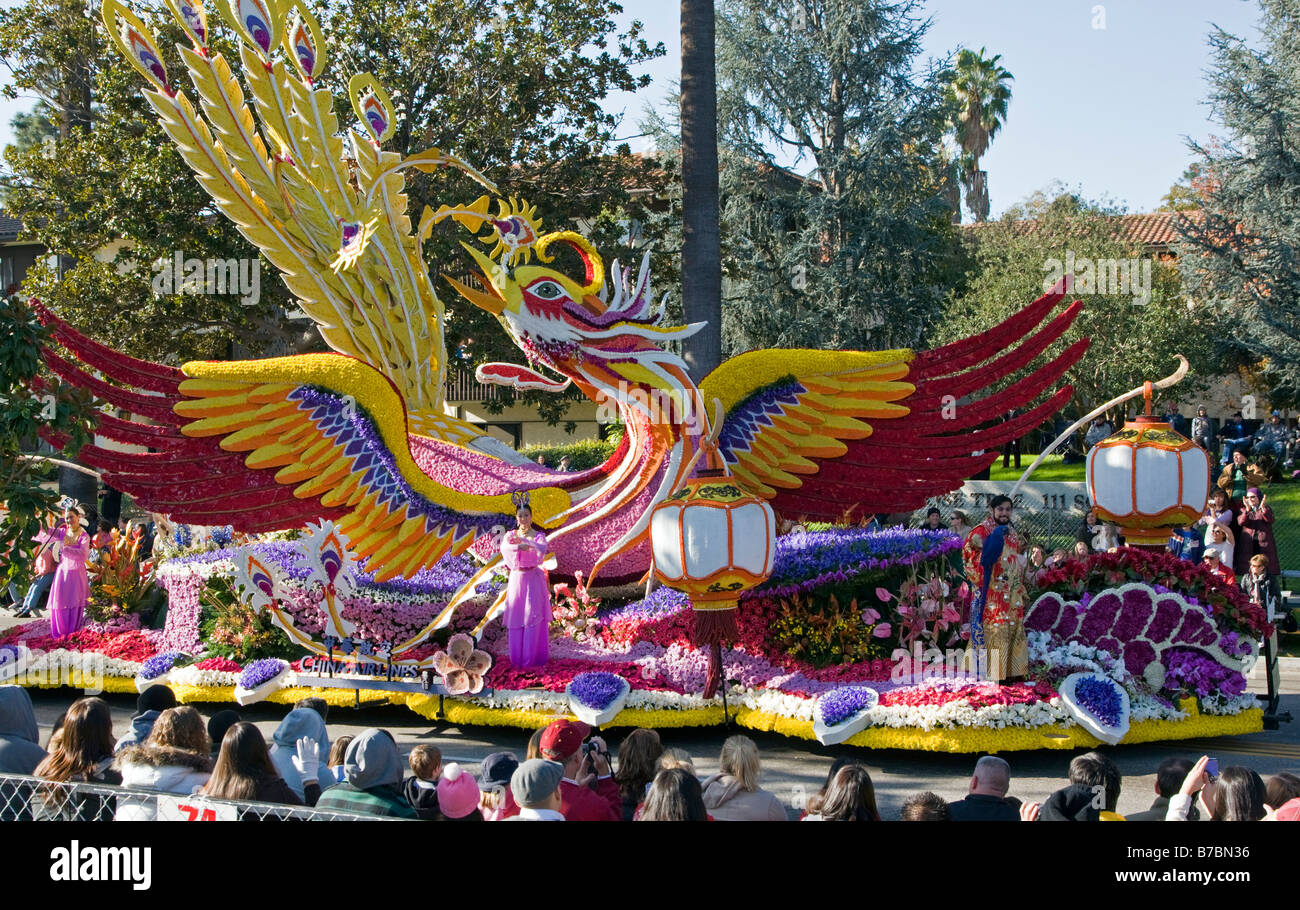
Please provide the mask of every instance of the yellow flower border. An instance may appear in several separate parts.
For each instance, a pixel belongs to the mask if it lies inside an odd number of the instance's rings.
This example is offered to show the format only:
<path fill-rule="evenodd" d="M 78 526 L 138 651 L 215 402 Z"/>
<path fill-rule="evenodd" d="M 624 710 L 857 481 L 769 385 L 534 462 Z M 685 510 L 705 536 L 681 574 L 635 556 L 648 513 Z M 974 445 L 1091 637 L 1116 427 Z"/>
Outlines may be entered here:
<path fill-rule="evenodd" d="M 1012 726 L 1000 728 L 974 727 L 924 729 L 913 727 L 871 727 L 855 735 L 845 743 L 864 748 L 959 753 L 989 753 L 1046 749 L 1067 750 L 1098 747 L 1102 743 L 1079 726 L 1050 725 L 1027 728 Z M 1120 745 L 1254 733 L 1263 730 L 1263 710 L 1254 708 L 1235 715 L 1210 715 L 1199 712 L 1195 699 L 1185 699 L 1179 706 L 1190 715 L 1186 720 L 1148 720 L 1133 723 Z M 512 727 L 530 730 L 542 728 L 560 717 L 574 719 L 572 714 L 487 707 L 447 696 L 443 701 L 443 721 L 458 726 Z M 692 709 L 624 709 L 605 727 L 641 727 L 657 729 L 716 726 L 725 721 L 721 705 Z M 798 739 L 815 740 L 812 722 L 739 706 L 730 713 L 740 727 Z M 272 692 L 264 701 L 288 706 L 308 697 L 322 697 L 330 706 L 347 707 L 357 703 L 354 689 L 291 687 Z M 375 690 L 367 693 L 372 700 L 385 699 L 392 705 L 405 706 L 425 719 L 437 718 L 438 696 Z M 234 701 L 232 686 L 171 685 L 179 703 L 221 703 Z M 103 677 L 102 691 L 112 693 L 136 693 L 133 678 Z M 41 684 L 38 688 L 57 688 L 64 683 Z"/>

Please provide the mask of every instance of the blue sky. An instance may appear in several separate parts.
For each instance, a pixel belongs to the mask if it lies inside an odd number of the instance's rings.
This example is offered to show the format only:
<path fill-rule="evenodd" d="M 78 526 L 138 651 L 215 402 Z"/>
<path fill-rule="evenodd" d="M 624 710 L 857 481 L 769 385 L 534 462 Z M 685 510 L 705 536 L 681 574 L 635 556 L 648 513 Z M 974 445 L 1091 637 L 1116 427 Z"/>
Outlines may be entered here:
<path fill-rule="evenodd" d="M 1185 137 L 1204 139 L 1217 131 L 1202 100 L 1206 94 L 1205 72 L 1211 63 L 1206 39 L 1213 23 L 1257 43 L 1258 8 L 1253 0 L 986 0 L 928 0 L 925 11 L 934 21 L 925 43 L 928 55 L 942 58 L 959 46 L 988 47 L 1016 77 L 1006 125 L 983 160 L 989 179 L 993 215 L 1056 180 L 1093 198 L 1108 198 L 1134 211 L 1151 211 L 1192 159 Z M 679 4 L 670 0 L 625 0 L 622 21 L 643 20 L 650 40 L 663 42 L 669 53 L 646 70 L 655 82 L 637 95 L 610 98 L 606 108 L 625 115 L 620 137 L 634 136 L 645 103 L 661 103 L 680 69 Z M 12 139 L 8 123 L 14 112 L 29 109 L 35 99 L 22 97 L 16 102 L 0 101 L 0 146 Z M 1104 8 L 1104 28 L 1093 28 L 1100 20 L 1095 8 Z M 12 7 L 17 0 L 0 0 L 0 7 Z"/>

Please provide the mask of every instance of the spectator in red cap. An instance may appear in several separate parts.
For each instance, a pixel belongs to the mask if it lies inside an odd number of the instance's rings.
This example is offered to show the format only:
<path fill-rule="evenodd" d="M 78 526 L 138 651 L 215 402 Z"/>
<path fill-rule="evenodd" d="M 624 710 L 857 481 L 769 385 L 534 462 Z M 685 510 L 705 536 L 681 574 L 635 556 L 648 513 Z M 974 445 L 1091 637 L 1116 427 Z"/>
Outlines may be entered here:
<path fill-rule="evenodd" d="M 590 748 L 583 748 L 592 728 L 585 723 L 559 719 L 546 727 L 539 742 L 542 757 L 563 765 L 564 775 L 560 785 L 561 812 L 568 821 L 618 821 L 622 819 L 620 790 L 613 777 L 607 747 L 600 737 L 591 738 Z"/>

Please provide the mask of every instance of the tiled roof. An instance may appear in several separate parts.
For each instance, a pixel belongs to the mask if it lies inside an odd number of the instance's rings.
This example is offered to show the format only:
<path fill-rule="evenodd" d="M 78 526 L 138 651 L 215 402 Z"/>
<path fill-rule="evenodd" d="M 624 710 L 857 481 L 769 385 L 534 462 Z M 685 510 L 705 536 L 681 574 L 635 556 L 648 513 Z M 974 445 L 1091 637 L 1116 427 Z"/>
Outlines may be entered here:
<path fill-rule="evenodd" d="M 17 239 L 17 237 L 22 228 L 22 222 L 3 211 L 0 211 L 0 242 L 10 242 Z"/>
<path fill-rule="evenodd" d="M 1178 217 L 1185 216 L 1192 220 L 1200 220 L 1200 212 L 1154 212 L 1119 216 L 1113 219 L 1118 225 L 1113 239 L 1123 243 L 1144 246 L 1150 248 L 1167 248 L 1181 239 L 1176 227 Z M 1037 230 L 1038 222 L 1034 220 L 986 222 L 982 224 L 964 224 L 963 227 L 976 229 L 996 224 L 1004 227 L 1011 226 L 1022 233 L 1029 234 Z"/>

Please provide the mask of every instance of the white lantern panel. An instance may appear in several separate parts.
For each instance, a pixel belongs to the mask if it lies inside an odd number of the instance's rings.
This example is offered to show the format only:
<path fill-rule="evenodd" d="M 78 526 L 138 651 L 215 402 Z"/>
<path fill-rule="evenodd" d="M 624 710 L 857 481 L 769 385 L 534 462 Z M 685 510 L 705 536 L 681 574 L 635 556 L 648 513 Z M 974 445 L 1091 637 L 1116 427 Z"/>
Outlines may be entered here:
<path fill-rule="evenodd" d="M 653 513 L 651 523 L 651 534 L 653 555 L 655 566 L 659 573 L 667 578 L 678 579 L 683 578 L 678 523 L 681 511 L 681 506 L 662 506 Z"/>
<path fill-rule="evenodd" d="M 774 519 L 771 508 L 764 503 L 754 502 L 732 510 L 733 534 L 733 565 L 757 575 L 765 574 L 773 549 L 772 523 Z"/>
<path fill-rule="evenodd" d="M 683 527 L 685 547 L 685 572 L 690 578 L 702 579 L 728 566 L 729 535 L 727 509 L 697 506 L 687 510 Z"/>
<path fill-rule="evenodd" d="M 1208 453 L 1199 446 L 1195 446 L 1182 453 L 1183 462 L 1182 483 L 1182 504 L 1203 512 L 1207 502 L 1211 475 Z"/>
<path fill-rule="evenodd" d="M 1088 470 L 1094 501 L 1094 506 L 1115 514 L 1127 514 L 1133 510 L 1131 479 L 1132 463 L 1132 448 L 1122 445 L 1101 448 L 1095 447 L 1089 454 Z"/>
<path fill-rule="evenodd" d="M 1149 447 L 1143 447 L 1137 451 L 1136 501 L 1137 509 L 1142 514 L 1152 515 L 1180 505 L 1179 452 Z"/>

